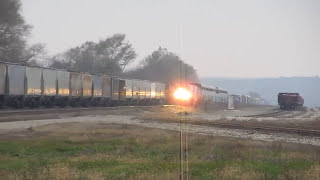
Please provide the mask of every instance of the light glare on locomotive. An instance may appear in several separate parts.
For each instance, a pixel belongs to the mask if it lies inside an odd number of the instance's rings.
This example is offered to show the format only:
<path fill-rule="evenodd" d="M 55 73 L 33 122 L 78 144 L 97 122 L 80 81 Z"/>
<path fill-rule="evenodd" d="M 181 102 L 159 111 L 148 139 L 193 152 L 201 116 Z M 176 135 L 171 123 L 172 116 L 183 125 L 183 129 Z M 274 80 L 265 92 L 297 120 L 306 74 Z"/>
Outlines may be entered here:
<path fill-rule="evenodd" d="M 181 87 L 177 89 L 174 93 L 174 98 L 178 100 L 181 100 L 186 101 L 190 100 L 191 96 L 191 93 L 187 90 L 183 88 L 181 88 Z"/>

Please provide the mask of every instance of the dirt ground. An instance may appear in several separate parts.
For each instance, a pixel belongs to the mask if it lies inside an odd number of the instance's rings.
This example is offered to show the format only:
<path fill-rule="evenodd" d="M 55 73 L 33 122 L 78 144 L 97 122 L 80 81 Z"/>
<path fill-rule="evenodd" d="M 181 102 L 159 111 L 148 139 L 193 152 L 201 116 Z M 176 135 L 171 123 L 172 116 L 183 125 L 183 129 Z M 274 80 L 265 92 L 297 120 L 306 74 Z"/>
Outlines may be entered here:
<path fill-rule="evenodd" d="M 281 141 L 315 145 L 320 146 L 320 137 L 304 136 L 296 134 L 261 132 L 252 131 L 243 129 L 232 129 L 220 128 L 197 124 L 192 122 L 208 122 L 221 121 L 225 122 L 264 123 L 277 126 L 282 125 L 287 126 L 320 128 L 320 110 L 315 108 L 313 109 L 304 109 L 299 111 L 285 112 L 271 116 L 264 116 L 269 113 L 277 111 L 276 107 L 266 106 L 250 107 L 246 107 L 236 110 L 222 110 L 206 108 L 195 109 L 190 107 L 168 106 L 157 106 L 155 107 L 125 107 L 113 108 L 108 110 L 84 111 L 73 113 L 65 113 L 38 115 L 33 115 L 23 116 L 22 120 L 29 119 L 22 122 L 19 116 L 14 117 L 20 121 L 0 122 L 0 134 L 3 138 L 6 137 L 24 136 L 24 133 L 37 131 L 41 132 L 44 129 L 48 130 L 48 128 L 54 130 L 59 128 L 58 125 L 63 126 L 68 123 L 75 123 L 79 126 L 87 126 L 87 123 L 98 124 L 112 124 L 133 125 L 148 128 L 154 128 L 167 130 L 180 131 L 182 128 L 185 132 L 213 136 L 232 137 L 243 138 L 255 140 L 270 141 Z M 0 119 L 6 119 L 6 117 L 1 117 Z M 36 120 L 29 120 L 34 118 Z"/>

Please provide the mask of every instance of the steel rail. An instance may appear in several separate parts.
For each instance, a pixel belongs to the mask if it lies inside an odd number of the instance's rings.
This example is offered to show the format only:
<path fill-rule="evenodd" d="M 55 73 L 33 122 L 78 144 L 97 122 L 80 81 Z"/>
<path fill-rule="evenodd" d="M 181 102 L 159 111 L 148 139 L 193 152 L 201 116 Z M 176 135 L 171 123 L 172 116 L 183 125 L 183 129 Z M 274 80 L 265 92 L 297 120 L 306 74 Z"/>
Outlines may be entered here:
<path fill-rule="evenodd" d="M 312 129 L 312 127 L 308 128 L 302 127 L 304 128 L 285 127 L 278 126 L 274 125 L 275 126 L 265 125 L 252 125 L 236 123 L 226 123 L 216 122 L 213 122 L 209 123 L 197 123 L 200 124 L 208 125 L 210 126 L 224 128 L 240 129 L 247 130 L 256 130 L 274 132 L 279 132 L 292 133 L 313 136 L 320 136 L 320 130 L 316 129 Z"/>
<path fill-rule="evenodd" d="M 10 110 L 0 110 L 0 117 L 2 116 L 6 116 L 15 115 L 13 116 L 22 115 L 38 114 L 55 113 L 66 113 L 70 112 L 87 111 L 93 111 L 108 110 L 112 110 L 122 108 L 126 109 L 133 108 L 148 108 L 157 107 L 160 105 L 155 105 L 157 106 L 123 106 L 105 107 L 79 107 L 55 108 L 47 108 L 29 109 Z"/>
<path fill-rule="evenodd" d="M 273 117 L 278 115 L 287 114 L 291 111 L 278 110 L 278 111 L 271 112 L 267 113 L 257 114 L 253 115 L 243 116 L 244 117 Z"/>

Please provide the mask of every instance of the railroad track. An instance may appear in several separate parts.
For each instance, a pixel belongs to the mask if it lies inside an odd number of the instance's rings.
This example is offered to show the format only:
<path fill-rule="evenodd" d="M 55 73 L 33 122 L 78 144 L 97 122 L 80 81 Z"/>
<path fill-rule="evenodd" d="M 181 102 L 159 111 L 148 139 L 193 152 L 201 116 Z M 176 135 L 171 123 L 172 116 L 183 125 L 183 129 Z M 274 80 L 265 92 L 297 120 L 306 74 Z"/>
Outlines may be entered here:
<path fill-rule="evenodd" d="M 244 123 L 237 123 L 231 122 L 233 123 L 217 122 L 208 122 L 199 121 L 192 123 L 192 124 L 209 126 L 223 128 L 248 130 L 257 131 L 280 132 L 303 135 L 314 136 L 320 136 L 320 130 L 312 129 L 312 127 L 305 128 L 305 127 L 301 128 L 289 127 L 284 127 L 273 125 L 274 126 L 262 125 L 256 125 Z M 60 108 L 38 109 L 30 109 L 8 110 L 0 110 L 0 117 L 7 117 L 29 115 L 39 114 L 60 113 L 68 113 L 88 111 L 114 110 L 118 109 L 143 108 L 148 108 L 159 107 L 157 106 L 118 106 L 116 107 L 89 107 L 83 108 L 85 107 L 77 108 Z M 275 115 L 279 115 L 283 113 L 287 113 L 287 111 L 274 111 L 276 112 L 255 115 L 251 116 L 245 116 L 248 117 L 271 117 Z M 21 120 L 0 120 L 0 122 L 19 121 Z M 165 105 L 162 107 L 166 107 Z"/>
<path fill-rule="evenodd" d="M 241 123 L 227 123 L 215 122 L 211 122 L 209 123 L 196 123 L 199 124 L 208 125 L 210 126 L 222 128 L 237 129 L 249 130 L 258 131 L 278 132 L 281 132 L 295 134 L 311 136 L 320 136 L 320 130 L 314 129 L 312 127 L 304 128 L 306 127 L 301 128 L 289 127 L 284 127 L 273 125 L 275 126 L 261 125 L 256 125 Z"/>
<path fill-rule="evenodd" d="M 275 117 L 286 114 L 290 113 L 290 111 L 278 110 L 276 111 L 275 111 L 267 113 L 253 115 L 245 116 L 243 117 Z"/>
<path fill-rule="evenodd" d="M 80 107 L 70 108 L 72 107 L 64 108 L 51 108 L 29 109 L 9 110 L 0 110 L 0 117 L 11 116 L 30 115 L 39 114 L 58 113 L 69 113 L 74 112 L 91 111 L 110 110 L 114 110 L 122 108 L 122 109 L 139 108 L 146 108 L 159 107 L 157 106 L 116 106 L 114 107 Z"/>

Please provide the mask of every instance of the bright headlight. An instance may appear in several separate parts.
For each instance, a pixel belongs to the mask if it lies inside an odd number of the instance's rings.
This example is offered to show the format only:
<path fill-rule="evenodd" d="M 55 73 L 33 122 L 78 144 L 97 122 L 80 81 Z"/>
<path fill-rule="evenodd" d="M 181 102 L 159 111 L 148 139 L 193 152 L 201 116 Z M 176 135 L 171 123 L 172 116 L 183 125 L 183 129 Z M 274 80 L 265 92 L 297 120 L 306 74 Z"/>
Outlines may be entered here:
<path fill-rule="evenodd" d="M 183 88 L 178 88 L 174 93 L 174 98 L 178 100 L 181 100 L 186 101 L 190 100 L 191 96 L 191 93 L 187 90 Z"/>

